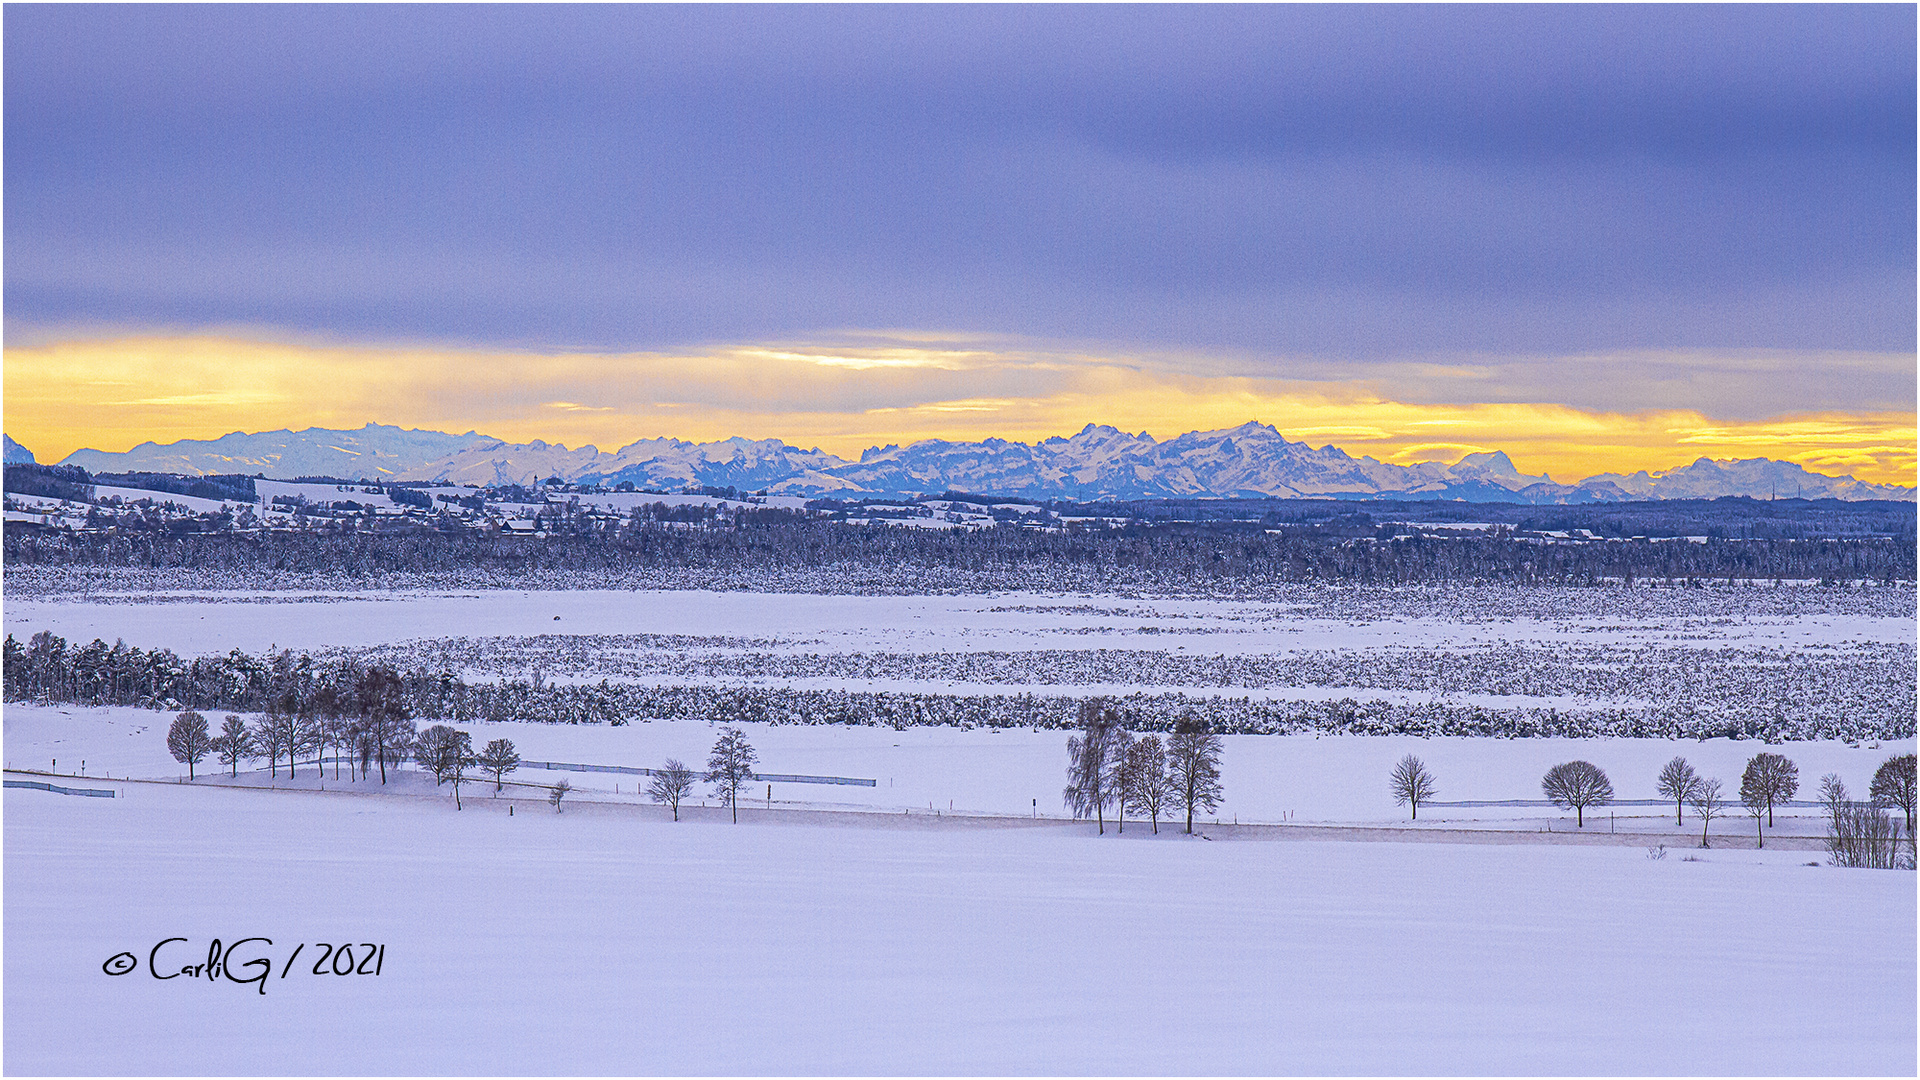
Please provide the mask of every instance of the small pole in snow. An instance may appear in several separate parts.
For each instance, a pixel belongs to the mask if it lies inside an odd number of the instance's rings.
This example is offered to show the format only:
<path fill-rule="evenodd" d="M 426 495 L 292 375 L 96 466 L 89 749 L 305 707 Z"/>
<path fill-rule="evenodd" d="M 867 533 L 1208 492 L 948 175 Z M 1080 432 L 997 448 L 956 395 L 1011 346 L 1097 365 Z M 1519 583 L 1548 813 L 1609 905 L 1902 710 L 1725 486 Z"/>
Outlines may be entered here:
<path fill-rule="evenodd" d="M 1032 816 L 1037 819 L 1037 797 L 1032 799 L 1033 807 L 1033 812 Z"/>

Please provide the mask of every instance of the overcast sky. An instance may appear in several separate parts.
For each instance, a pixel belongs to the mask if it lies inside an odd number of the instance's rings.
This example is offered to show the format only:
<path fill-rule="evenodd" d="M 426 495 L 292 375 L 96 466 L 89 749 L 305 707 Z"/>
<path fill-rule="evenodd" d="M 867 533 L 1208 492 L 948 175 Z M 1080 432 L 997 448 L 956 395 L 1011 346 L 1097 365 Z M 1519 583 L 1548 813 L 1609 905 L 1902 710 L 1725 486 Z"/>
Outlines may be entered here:
<path fill-rule="evenodd" d="M 533 372 L 553 354 L 694 356 L 766 346 L 845 349 L 876 333 L 994 352 L 1031 375 L 1033 355 L 1090 357 L 1165 378 L 1279 380 L 1332 394 L 1431 404 L 1543 403 L 1623 414 L 1674 408 L 1747 423 L 1805 410 L 1912 415 L 1916 324 L 1914 7 L 638 7 L 10 6 L 5 17 L 5 301 L 9 351 L 138 335 L 482 352 Z M 637 407 L 611 391 L 582 405 L 639 421 Z M 991 384 L 994 401 L 1040 392 Z"/>

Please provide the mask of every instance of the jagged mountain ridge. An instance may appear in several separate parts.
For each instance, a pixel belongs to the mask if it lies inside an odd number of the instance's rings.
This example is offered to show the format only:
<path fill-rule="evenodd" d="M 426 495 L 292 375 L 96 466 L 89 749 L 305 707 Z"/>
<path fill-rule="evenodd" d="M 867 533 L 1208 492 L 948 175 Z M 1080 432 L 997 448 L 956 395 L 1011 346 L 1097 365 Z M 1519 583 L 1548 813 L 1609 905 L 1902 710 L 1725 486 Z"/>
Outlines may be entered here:
<path fill-rule="evenodd" d="M 1915 489 L 1810 473 L 1797 464 L 1763 459 L 1716 461 L 1706 458 L 1666 471 L 1598 475 L 1571 485 L 1520 473 L 1503 451 L 1471 454 L 1457 462 L 1399 465 L 1288 440 L 1271 425 L 1248 423 L 1232 429 L 1187 433 L 1163 442 L 1102 425 L 1028 444 L 992 438 L 977 442 L 934 440 L 872 448 L 855 461 L 773 440 L 726 439 L 706 444 L 665 437 L 638 441 L 611 453 L 542 442 L 515 444 L 473 433 L 454 435 L 371 424 L 357 431 L 316 429 L 228 435 L 212 440 L 143 445 L 121 455 L 82 450 L 62 461 L 96 471 L 326 475 L 481 484 L 526 483 L 551 476 L 574 482 L 657 488 L 710 485 L 802 495 L 926 495 L 952 490 L 1030 497 L 1086 500 L 1195 497 L 1386 497 L 1546 503 L 1733 496 L 1912 500 Z"/>

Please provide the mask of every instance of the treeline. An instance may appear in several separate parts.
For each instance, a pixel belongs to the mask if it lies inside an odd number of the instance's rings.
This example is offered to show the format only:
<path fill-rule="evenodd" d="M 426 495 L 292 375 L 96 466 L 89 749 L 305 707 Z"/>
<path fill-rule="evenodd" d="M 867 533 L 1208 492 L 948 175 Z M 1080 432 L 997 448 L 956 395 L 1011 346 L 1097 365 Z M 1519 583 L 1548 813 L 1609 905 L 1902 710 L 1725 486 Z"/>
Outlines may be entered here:
<path fill-rule="evenodd" d="M 1777 500 L 1725 497 L 1714 499 L 1681 499 L 1569 505 L 1496 502 L 1294 499 L 1166 499 L 1096 503 L 1048 502 L 1047 509 L 1065 515 L 1124 517 L 1153 522 L 1180 521 L 1276 527 L 1310 526 L 1364 536 L 1393 524 L 1491 523 L 1526 531 L 1567 531 L 1584 529 L 1608 538 L 1699 536 L 1713 538 L 1808 539 L 1876 535 L 1914 542 L 1917 510 L 1913 502 L 1783 499 Z"/>
<path fill-rule="evenodd" d="M 1046 531 L 1009 526 L 980 530 L 938 530 L 860 526 L 760 510 L 720 516 L 698 527 L 635 516 L 622 521 L 583 522 L 576 531 L 536 537 L 425 528 L 166 533 L 120 528 L 85 533 L 8 529 L 4 540 L 7 567 L 146 568 L 213 572 L 260 582 L 312 575 L 374 580 L 417 574 L 473 585 L 512 584 L 563 575 L 576 585 L 621 585 L 675 571 L 753 579 L 782 575 L 874 571 L 937 582 L 961 574 L 985 588 L 1030 588 L 1085 581 L 1203 589 L 1251 583 L 1340 582 L 1392 585 L 1452 581 L 1584 585 L 1649 579 L 1685 583 L 1782 579 L 1890 583 L 1915 579 L 1915 546 L 1892 538 L 1675 542 L 1546 543 L 1508 536 L 1355 538 L 1306 529 L 1234 530 L 1184 523 Z"/>
<path fill-rule="evenodd" d="M 449 670 L 418 666 L 397 670 L 350 655 L 322 659 L 288 651 L 258 657 L 241 651 L 186 661 L 165 648 L 151 651 L 98 641 L 77 649 L 44 630 L 23 645 L 10 635 L 4 641 L 5 700 L 246 712 L 299 711 L 332 697 L 348 697 L 374 670 L 394 670 L 391 695 L 408 717 L 455 722 L 625 723 L 650 720 L 785 724 L 1063 728 L 1075 725 L 1083 698 L 1064 694 L 946 694 L 728 685 L 653 685 L 611 682 L 554 684 L 532 678 L 469 683 Z M 1186 716 L 1221 734 L 1327 734 L 1510 737 L 1756 738 L 1771 741 L 1826 739 L 1854 741 L 1913 738 L 1915 717 L 1909 713 L 1849 713 L 1826 708 L 1760 713 L 1743 701 L 1685 701 L 1641 706 L 1570 710 L 1343 699 L 1328 701 L 1267 700 L 1169 692 L 1141 692 L 1109 699 L 1127 729 L 1170 732 Z"/>
<path fill-rule="evenodd" d="M 1218 655 L 1120 647 L 1094 649 L 978 650 L 959 652 L 790 652 L 739 639 L 682 639 L 596 635 L 550 635 L 523 639 L 454 639 L 363 647 L 345 651 L 362 659 L 405 666 L 431 655 L 438 664 L 485 676 L 511 676 L 530 671 L 581 679 L 611 678 L 623 682 L 677 681 L 787 683 L 793 682 L 999 684 L 1022 686 L 1132 686 L 1226 693 L 1275 687 L 1386 691 L 1433 696 L 1472 694 L 1626 700 L 1712 711 L 1721 702 L 1754 716 L 1840 714 L 1881 727 L 1915 715 L 1915 649 L 1911 643 L 1859 644 L 1837 651 L 1511 643 L 1480 649 L 1349 649 Z"/>

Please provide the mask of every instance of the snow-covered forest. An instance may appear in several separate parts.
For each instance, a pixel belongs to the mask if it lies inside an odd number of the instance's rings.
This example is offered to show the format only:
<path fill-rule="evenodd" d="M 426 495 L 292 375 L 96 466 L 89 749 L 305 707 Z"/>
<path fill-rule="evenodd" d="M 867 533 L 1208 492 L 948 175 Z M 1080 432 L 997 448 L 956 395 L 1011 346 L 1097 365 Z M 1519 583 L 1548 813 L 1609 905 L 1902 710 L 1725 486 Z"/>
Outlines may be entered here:
<path fill-rule="evenodd" d="M 356 582 L 377 587 L 690 587 L 917 592 L 994 589 L 1112 589 L 1255 592 L 1276 583 L 1325 581 L 1383 585 L 1451 581 L 1589 585 L 1638 579 L 1674 582 L 1805 580 L 1890 583 L 1914 580 L 1914 544 L 1896 538 L 1640 540 L 1557 542 L 1501 535 L 1442 537 L 1331 533 L 1167 525 L 1051 531 L 1008 526 L 983 530 L 878 528 L 765 511 L 768 521 L 745 517 L 716 528 L 673 528 L 670 523 L 612 523 L 602 530 L 539 536 L 411 531 L 148 533 L 6 532 L 8 588 L 35 588 L 38 568 L 133 569 L 153 585 L 256 588 Z"/>

